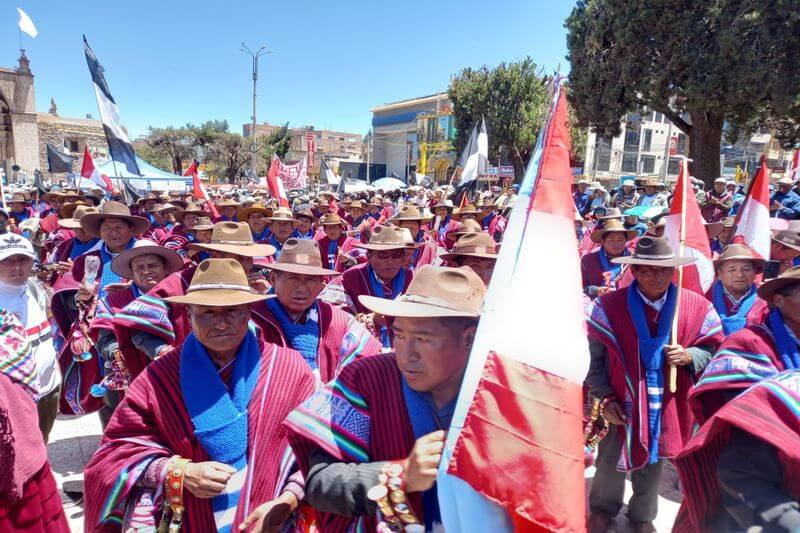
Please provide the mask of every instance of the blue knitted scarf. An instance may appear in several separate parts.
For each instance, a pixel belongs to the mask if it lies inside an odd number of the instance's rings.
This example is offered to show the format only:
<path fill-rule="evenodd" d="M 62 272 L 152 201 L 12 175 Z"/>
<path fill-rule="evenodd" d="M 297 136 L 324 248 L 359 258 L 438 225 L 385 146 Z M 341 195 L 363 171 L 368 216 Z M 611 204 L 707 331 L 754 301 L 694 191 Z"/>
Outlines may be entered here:
<path fill-rule="evenodd" d="M 313 239 L 314 235 L 314 233 L 313 228 L 308 230 L 306 233 L 302 233 L 298 230 L 300 229 L 295 228 L 292 233 L 291 236 L 292 238 L 303 239 Z"/>
<path fill-rule="evenodd" d="M 100 239 L 98 238 L 93 238 L 88 241 L 89 242 L 83 243 L 76 236 L 73 240 L 73 244 L 68 258 L 73 260 L 82 255 L 95 246 Z"/>
<path fill-rule="evenodd" d="M 266 240 L 271 236 L 271 230 L 267 225 L 260 233 L 256 233 L 251 231 L 254 242 L 260 242 Z"/>
<path fill-rule="evenodd" d="M 100 248 L 100 254 L 102 266 L 102 272 L 99 284 L 99 298 L 102 298 L 106 296 L 105 286 L 114 283 L 118 283 L 122 281 L 122 277 L 113 272 L 111 268 L 111 263 L 113 259 L 117 254 L 112 254 L 108 249 L 104 241 Z M 135 244 L 135 239 L 132 237 L 125 247 L 125 251 L 129 249 Z"/>
<path fill-rule="evenodd" d="M 283 244 L 275 237 L 274 233 L 270 233 L 268 239 L 268 243 L 275 247 L 276 251 L 273 257 L 277 261 L 280 257 L 281 250 Z"/>
<path fill-rule="evenodd" d="M 648 406 L 649 454 L 649 464 L 657 462 L 659 458 L 659 441 L 661 430 L 661 414 L 663 403 L 664 378 L 663 371 L 664 359 L 663 348 L 669 341 L 673 317 L 676 308 L 677 288 L 671 283 L 668 289 L 666 301 L 659 314 L 657 322 L 657 332 L 655 336 L 651 335 L 646 316 L 644 302 L 638 291 L 638 284 L 635 280 L 630 286 L 627 293 L 627 301 L 629 312 L 637 334 L 639 355 L 645 370 Z"/>
<path fill-rule="evenodd" d="M 492 212 L 491 214 L 483 218 L 481 222 L 482 228 L 484 231 L 488 230 L 490 225 L 492 221 L 495 217 L 496 213 Z"/>
<path fill-rule="evenodd" d="M 311 308 L 304 312 L 306 318 L 305 323 L 299 323 L 291 318 L 277 298 L 270 298 L 264 301 L 278 321 L 283 332 L 292 348 L 300 352 L 312 370 L 317 370 L 319 366 L 318 355 L 318 350 L 320 339 L 319 312 L 317 302 L 313 304 Z"/>
<path fill-rule="evenodd" d="M 403 290 L 405 286 L 405 269 L 401 268 L 393 280 L 391 298 L 386 293 L 384 284 L 379 281 L 371 265 L 368 265 L 367 272 L 372 295 L 378 297 L 388 299 L 395 299 Z M 387 326 L 381 326 L 380 331 L 381 341 L 384 348 L 391 348 L 391 342 Z"/>
<path fill-rule="evenodd" d="M 229 388 L 224 384 L 207 351 L 192 332 L 185 340 L 182 348 L 180 362 L 180 384 L 185 406 L 193 424 L 195 435 L 212 460 L 233 466 L 237 471 L 229 480 L 225 491 L 212 499 L 212 507 L 217 531 L 230 533 L 247 470 L 248 422 L 248 406 L 259 376 L 261 360 L 257 339 L 254 330 L 250 329 L 240 345 L 234 359 Z"/>
<path fill-rule="evenodd" d="M 450 219 L 449 213 L 445 218 L 441 220 L 438 230 L 438 236 L 440 242 L 444 242 L 447 231 L 447 229 Z"/>
<path fill-rule="evenodd" d="M 612 275 L 612 279 L 615 280 L 619 277 L 622 269 L 622 264 L 612 263 L 609 259 L 603 247 L 601 247 L 599 251 L 599 260 L 602 268 L 604 272 L 610 272 Z M 623 256 L 629 255 L 629 252 L 627 248 L 624 249 Z"/>
<path fill-rule="evenodd" d="M 751 309 L 755 302 L 757 297 L 755 284 L 752 287 L 741 303 L 736 313 L 728 315 L 727 307 L 725 303 L 722 284 L 719 280 L 714 283 L 712 297 L 714 306 L 721 319 L 724 333 L 727 336 L 744 328 L 747 322 L 747 315 Z"/>
<path fill-rule="evenodd" d="M 784 370 L 796 369 L 800 368 L 800 352 L 797 344 L 789 333 L 781 312 L 779 309 L 775 308 L 769 313 L 768 320 L 769 327 L 772 331 L 774 336 L 779 359 L 784 364 Z"/>
<path fill-rule="evenodd" d="M 339 243 L 339 239 L 334 240 L 330 240 L 328 246 L 327 254 L 328 260 L 328 269 L 335 269 L 338 253 Z"/>

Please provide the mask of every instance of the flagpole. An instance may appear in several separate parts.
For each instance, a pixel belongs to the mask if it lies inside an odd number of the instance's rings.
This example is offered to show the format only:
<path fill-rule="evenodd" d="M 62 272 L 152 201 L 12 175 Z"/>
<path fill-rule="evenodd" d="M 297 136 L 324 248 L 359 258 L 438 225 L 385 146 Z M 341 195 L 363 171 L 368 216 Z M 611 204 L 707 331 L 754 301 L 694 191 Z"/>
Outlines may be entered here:
<path fill-rule="evenodd" d="M 686 205 L 688 190 L 687 184 L 689 179 L 687 160 L 684 156 L 683 166 L 685 164 L 684 172 L 681 172 L 681 201 L 681 217 L 679 237 L 679 244 L 678 257 L 684 256 L 686 236 Z M 678 279 L 676 300 L 671 331 L 671 344 L 674 345 L 678 343 L 678 327 L 679 313 L 684 271 L 682 264 L 678 268 Z M 669 382 L 670 392 L 674 394 L 677 389 L 677 369 L 676 365 L 670 364 Z"/>

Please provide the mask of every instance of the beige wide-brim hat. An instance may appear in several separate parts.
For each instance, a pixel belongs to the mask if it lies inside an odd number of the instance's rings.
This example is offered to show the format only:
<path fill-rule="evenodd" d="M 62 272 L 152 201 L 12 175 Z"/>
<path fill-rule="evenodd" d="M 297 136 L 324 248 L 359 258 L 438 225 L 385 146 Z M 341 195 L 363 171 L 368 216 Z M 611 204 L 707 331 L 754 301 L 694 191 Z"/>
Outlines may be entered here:
<path fill-rule="evenodd" d="M 133 247 L 117 255 L 111 262 L 111 270 L 118 275 L 127 279 L 133 279 L 133 274 L 131 268 L 131 261 L 135 258 L 144 255 L 158 255 L 164 259 L 167 275 L 171 274 L 181 269 L 184 263 L 182 257 L 176 252 L 168 248 L 159 245 L 152 241 L 143 239 L 136 242 Z"/>
<path fill-rule="evenodd" d="M 281 254 L 278 261 L 264 265 L 266 269 L 300 274 L 312 276 L 335 276 L 341 274 L 335 271 L 323 268 L 320 250 L 317 242 L 310 239 L 304 239 L 288 238 L 281 249 Z"/>
<path fill-rule="evenodd" d="M 772 240 L 784 246 L 797 251 L 800 251 L 800 235 L 790 230 L 781 230 L 772 236 Z"/>
<path fill-rule="evenodd" d="M 266 299 L 267 295 L 258 294 L 249 285 L 247 276 L 239 262 L 234 259 L 228 258 L 224 259 L 208 259 L 200 262 L 184 295 L 167 297 L 162 300 L 167 302 L 188 305 L 198 305 L 216 307 L 230 307 L 249 304 Z"/>
<path fill-rule="evenodd" d="M 734 243 L 725 246 L 722 251 L 722 252 L 713 262 L 716 267 L 727 261 L 738 260 L 751 261 L 757 269 L 763 269 L 766 262 L 764 259 L 756 256 L 751 248 L 744 244 Z"/>
<path fill-rule="evenodd" d="M 267 217 L 272 216 L 273 210 L 260 203 L 254 203 L 248 207 L 241 209 L 237 214 L 237 220 L 243 222 L 247 222 L 250 214 L 253 213 L 262 213 Z"/>
<path fill-rule="evenodd" d="M 667 239 L 648 236 L 643 236 L 638 241 L 633 255 L 613 258 L 612 263 L 619 264 L 640 265 L 662 267 L 677 267 L 695 262 L 696 258 L 683 256 L 685 257 L 676 256 Z"/>
<path fill-rule="evenodd" d="M 71 218 L 62 219 L 58 221 L 60 226 L 69 229 L 76 229 L 81 228 L 81 221 L 82 217 L 88 214 L 96 214 L 100 211 L 96 207 L 85 205 L 80 205 L 73 209 L 72 210 Z"/>
<path fill-rule="evenodd" d="M 333 213 L 326 213 L 320 218 L 319 225 L 322 226 L 330 225 L 339 226 L 346 226 L 347 223 L 343 220 L 337 215 Z"/>
<path fill-rule="evenodd" d="M 473 257 L 491 259 L 497 259 L 498 256 L 496 243 L 491 236 L 482 232 L 480 233 L 469 233 L 461 237 L 451 251 L 441 256 L 442 260 L 453 260 L 458 257 Z"/>
<path fill-rule="evenodd" d="M 240 203 L 230 198 L 228 198 L 224 200 L 215 204 L 217 208 L 230 207 L 240 207 L 241 205 Z"/>
<path fill-rule="evenodd" d="M 78 207 L 83 206 L 91 206 L 91 203 L 80 200 L 64 204 L 59 211 L 59 215 L 61 219 L 69 219 L 73 217 L 74 213 Z"/>
<path fill-rule="evenodd" d="M 202 231 L 213 230 L 214 224 L 209 217 L 199 217 L 194 227 L 195 228 L 190 229 L 186 228 L 186 231 Z"/>
<path fill-rule="evenodd" d="M 591 241 L 597 244 L 602 243 L 603 237 L 606 233 L 625 233 L 626 242 L 630 241 L 638 236 L 638 231 L 634 230 L 628 230 L 621 221 L 615 218 L 613 218 L 606 221 L 601 228 L 595 229 L 590 235 Z"/>
<path fill-rule="evenodd" d="M 410 248 L 417 248 L 416 244 L 409 244 L 409 239 L 412 243 L 414 238 L 408 239 L 405 234 L 410 234 L 409 230 L 397 227 L 377 225 L 371 229 L 370 239 L 368 243 L 354 243 L 353 246 L 364 249 L 374 251 L 379 251 Z"/>
<path fill-rule="evenodd" d="M 454 214 L 457 216 L 469 215 L 473 215 L 477 216 L 481 214 L 481 211 L 473 204 L 468 204 L 462 208 L 456 209 Z"/>
<path fill-rule="evenodd" d="M 131 215 L 130 210 L 125 204 L 115 201 L 107 201 L 101 207 L 97 213 L 86 214 L 80 219 L 81 227 L 93 236 L 99 236 L 101 223 L 106 219 L 119 219 L 124 220 L 131 224 L 133 234 L 137 236 L 145 232 L 150 226 L 150 222 L 146 218 Z"/>
<path fill-rule="evenodd" d="M 185 208 L 179 209 L 173 213 L 173 215 L 177 221 L 183 223 L 184 216 L 187 214 L 195 214 L 199 216 L 206 216 L 209 214 L 205 211 L 204 211 L 200 205 L 196 203 L 189 203 Z"/>
<path fill-rule="evenodd" d="M 391 220 L 392 222 L 407 221 L 413 221 L 422 222 L 428 220 L 433 217 L 422 214 L 417 206 L 406 204 Z"/>
<path fill-rule="evenodd" d="M 776 292 L 785 287 L 792 285 L 800 284 L 800 267 L 793 267 L 782 274 L 778 277 L 769 280 L 759 287 L 757 291 L 758 296 L 765 300 L 770 304 L 772 304 L 772 298 Z"/>
<path fill-rule="evenodd" d="M 282 221 L 295 222 L 297 221 L 293 215 L 292 211 L 289 209 L 284 207 L 280 207 L 273 210 L 272 215 L 266 218 L 269 222 Z"/>
<path fill-rule="evenodd" d="M 458 231 L 452 232 L 446 234 L 446 239 L 452 241 L 457 241 L 462 237 L 469 234 L 477 233 L 481 233 L 483 230 L 481 224 L 475 220 L 467 219 L 462 221 Z"/>
<path fill-rule="evenodd" d="M 406 292 L 393 300 L 364 295 L 359 296 L 359 302 L 371 311 L 386 316 L 416 318 L 454 317 L 480 317 L 486 290 L 481 278 L 469 267 L 450 268 L 425 265 L 417 270 Z"/>
<path fill-rule="evenodd" d="M 245 223 L 225 221 L 215 224 L 212 231 L 211 243 L 191 243 L 187 245 L 187 249 L 207 251 L 216 251 L 246 257 L 267 257 L 276 254 L 276 249 L 272 245 L 254 243 L 249 226 Z"/>

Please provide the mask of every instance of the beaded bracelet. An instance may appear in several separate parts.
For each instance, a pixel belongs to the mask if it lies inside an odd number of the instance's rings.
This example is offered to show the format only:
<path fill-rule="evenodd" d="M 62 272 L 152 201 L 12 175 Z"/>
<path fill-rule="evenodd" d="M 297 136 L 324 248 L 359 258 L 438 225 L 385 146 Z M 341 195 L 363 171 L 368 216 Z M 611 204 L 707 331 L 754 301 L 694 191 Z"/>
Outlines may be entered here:
<path fill-rule="evenodd" d="M 164 506 L 166 511 L 167 505 L 171 513 L 168 529 L 171 532 L 176 532 L 180 529 L 185 508 L 183 504 L 183 492 L 186 467 L 191 460 L 175 455 L 171 459 L 167 468 L 167 473 L 165 483 L 166 492 Z M 166 512 L 164 512 L 162 518 L 162 528 L 166 520 Z"/>
<path fill-rule="evenodd" d="M 378 484 L 372 487 L 367 494 L 368 499 L 375 502 L 378 508 L 379 520 L 377 531 L 384 533 L 390 532 L 395 533 L 403 532 L 408 533 L 424 533 L 425 529 L 408 504 L 406 499 L 403 465 L 396 463 L 389 463 L 382 466 Z"/>

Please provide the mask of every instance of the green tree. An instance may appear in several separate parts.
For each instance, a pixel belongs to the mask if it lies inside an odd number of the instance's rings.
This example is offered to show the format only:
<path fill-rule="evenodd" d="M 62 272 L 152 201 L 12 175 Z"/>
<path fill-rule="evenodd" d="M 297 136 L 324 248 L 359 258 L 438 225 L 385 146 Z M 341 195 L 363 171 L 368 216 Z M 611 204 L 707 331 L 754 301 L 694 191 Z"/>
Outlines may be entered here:
<path fill-rule="evenodd" d="M 172 171 L 177 174 L 182 174 L 184 163 L 188 163 L 195 155 L 195 134 L 191 125 L 177 128 L 172 126 L 164 128 L 156 128 L 150 127 L 145 141 L 153 156 L 162 160 L 167 160 Z"/>
<path fill-rule="evenodd" d="M 529 57 L 521 61 L 501 64 L 491 69 L 485 66 L 479 69 L 465 68 L 451 79 L 448 93 L 453 106 L 457 136 L 455 143 L 457 151 L 461 153 L 475 124 L 485 117 L 490 141 L 490 159 L 496 159 L 502 145 L 509 154 L 517 176 L 522 176 L 527 162 L 534 147 L 538 133 L 545 119 L 548 99 L 547 79 L 537 73 L 537 65 Z"/>
<path fill-rule="evenodd" d="M 568 51 L 571 64 L 569 97 L 580 125 L 594 127 L 599 134 L 609 136 L 619 133 L 620 121 L 626 114 L 646 108 L 661 112 L 689 137 L 689 154 L 692 173 L 710 185 L 720 174 L 719 150 L 723 128 L 726 121 L 737 130 L 749 131 L 760 125 L 774 126 L 785 144 L 797 144 L 800 113 L 800 73 L 794 64 L 800 31 L 800 11 L 797 0 L 639 0 L 632 2 L 613 0 L 579 0 L 566 22 Z"/>
<path fill-rule="evenodd" d="M 248 140 L 236 133 L 218 133 L 207 149 L 207 155 L 205 160 L 209 166 L 212 174 L 220 180 L 234 184 L 250 160 L 250 154 L 248 148 Z"/>
<path fill-rule="evenodd" d="M 291 133 L 287 122 L 266 136 L 257 137 L 259 146 L 259 154 L 262 159 L 265 173 L 269 170 L 273 154 L 283 159 L 291 146 Z"/>

